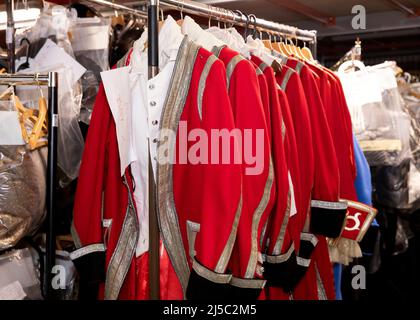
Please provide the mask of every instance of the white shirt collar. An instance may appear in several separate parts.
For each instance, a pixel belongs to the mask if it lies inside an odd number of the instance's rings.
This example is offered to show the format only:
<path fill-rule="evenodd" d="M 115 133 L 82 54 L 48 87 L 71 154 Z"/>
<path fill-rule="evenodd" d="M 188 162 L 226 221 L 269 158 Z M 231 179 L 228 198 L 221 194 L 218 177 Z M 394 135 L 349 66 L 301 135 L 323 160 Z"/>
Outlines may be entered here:
<path fill-rule="evenodd" d="M 180 26 L 176 22 L 169 14 L 159 32 L 159 68 L 163 69 L 170 60 L 175 60 L 180 46 L 182 42 L 183 38 Z M 147 39 L 147 30 L 145 30 L 139 39 L 134 42 L 133 47 L 133 52 L 130 60 L 131 74 L 141 74 L 145 76 L 148 74 L 147 63 L 146 45 Z"/>
<path fill-rule="evenodd" d="M 210 52 L 215 46 L 218 47 L 224 45 L 224 43 L 211 34 L 202 29 L 191 17 L 187 16 L 184 19 L 182 26 L 182 33 L 189 36 L 190 39 Z"/>
<path fill-rule="evenodd" d="M 250 57 L 249 49 L 245 43 L 241 35 L 233 28 L 226 29 L 222 29 L 217 27 L 210 27 L 207 31 L 222 41 L 230 48 L 236 51 L 246 58 Z"/>

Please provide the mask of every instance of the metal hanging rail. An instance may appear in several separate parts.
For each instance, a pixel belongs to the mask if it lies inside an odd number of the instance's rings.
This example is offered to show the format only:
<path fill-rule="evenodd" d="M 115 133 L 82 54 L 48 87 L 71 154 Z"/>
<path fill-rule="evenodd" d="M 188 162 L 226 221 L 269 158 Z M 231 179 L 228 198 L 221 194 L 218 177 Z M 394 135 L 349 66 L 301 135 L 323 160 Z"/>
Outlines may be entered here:
<path fill-rule="evenodd" d="M 0 85 L 7 85 L 18 86 L 33 85 L 48 86 L 48 151 L 47 174 L 46 206 L 47 212 L 46 220 L 47 224 L 46 237 L 46 252 L 45 265 L 43 277 L 44 281 L 43 286 L 45 298 L 50 299 L 54 299 L 54 288 L 52 287 L 53 269 L 55 262 L 55 243 L 56 245 L 55 228 L 56 200 L 55 192 L 57 188 L 57 145 L 58 123 L 58 101 L 57 97 L 58 91 L 58 80 L 56 72 L 50 72 L 46 74 L 0 74 Z"/>
<path fill-rule="evenodd" d="M 209 5 L 189 0 L 159 0 L 159 8 L 166 10 L 175 10 L 203 17 L 212 18 L 224 22 L 244 27 L 248 25 L 252 27 L 255 26 L 263 31 L 274 32 L 287 36 L 295 37 L 300 40 L 311 43 L 316 43 L 317 35 L 317 31 L 313 30 L 311 31 L 299 29 L 295 27 L 282 24 L 258 18 L 251 20 L 244 14 L 242 16 L 241 14 L 230 10 Z M 83 0 L 85 1 L 94 3 L 117 10 L 119 10 L 139 16 L 143 18 L 147 19 L 147 14 L 140 10 L 134 9 L 130 7 L 103 0 Z M 143 1 L 138 1 L 139 5 L 146 3 Z"/>
<path fill-rule="evenodd" d="M 217 20 L 232 23 L 236 25 L 244 26 L 248 25 L 255 26 L 266 31 L 271 31 L 298 38 L 300 40 L 310 42 L 316 42 L 317 32 L 315 31 L 302 30 L 295 27 L 290 26 L 273 22 L 258 18 L 251 22 L 246 15 L 242 15 L 233 11 L 204 4 L 188 0 L 160 0 L 160 6 L 165 9 L 172 9 L 205 17 L 211 17 Z"/>
<path fill-rule="evenodd" d="M 148 18 L 148 16 L 146 12 L 139 10 L 126 6 L 112 2 L 104 0 L 83 0 L 85 1 L 97 4 L 103 6 L 111 8 L 115 10 L 120 10 L 127 13 L 146 19 Z"/>

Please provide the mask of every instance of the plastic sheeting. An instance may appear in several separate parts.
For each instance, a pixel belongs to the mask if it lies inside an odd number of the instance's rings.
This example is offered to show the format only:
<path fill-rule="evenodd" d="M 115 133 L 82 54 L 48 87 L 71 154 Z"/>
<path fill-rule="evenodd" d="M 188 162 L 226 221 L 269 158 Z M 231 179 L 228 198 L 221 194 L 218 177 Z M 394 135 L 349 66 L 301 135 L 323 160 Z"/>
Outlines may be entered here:
<path fill-rule="evenodd" d="M 75 70 L 79 64 L 74 60 L 78 64 L 59 63 L 59 58 L 56 53 L 49 57 L 47 55 L 43 57 L 44 64 L 39 63 L 40 59 L 35 56 L 29 68 L 21 70 L 22 73 L 42 73 L 52 71 L 58 71 L 58 110 L 59 116 L 58 139 L 58 165 L 66 177 L 61 177 L 60 184 L 64 185 L 77 178 L 84 146 L 84 140 L 78 122 L 82 98 L 82 90 L 80 78 L 82 74 L 78 74 Z M 68 10 L 60 6 L 49 6 L 47 3 L 44 10 L 34 26 L 28 31 L 18 37 L 16 41 L 18 44 L 21 38 L 26 37 L 31 43 L 31 50 L 41 50 L 48 43 L 47 38 L 55 43 L 68 55 L 74 59 L 74 53 L 69 38 L 69 29 L 74 18 Z M 17 87 L 16 91 L 21 100 L 31 101 L 37 101 L 40 94 L 38 87 Z M 44 95 L 47 96 L 47 89 L 43 88 Z"/>
<path fill-rule="evenodd" d="M 42 299 L 41 286 L 39 279 L 39 273 L 36 269 L 34 260 L 31 253 L 30 249 L 26 248 L 24 249 L 14 250 L 0 256 L 0 290 L 7 287 L 6 298 L 9 299 L 23 299 L 38 300 Z M 18 294 L 19 291 L 23 291 L 22 294 Z"/>
<path fill-rule="evenodd" d="M 408 186 L 409 184 L 409 203 L 414 203 L 420 199 L 420 83 L 410 84 L 400 83 L 399 88 L 405 102 L 404 111 L 410 116 L 410 145 L 413 158 L 410 165 Z"/>
<path fill-rule="evenodd" d="M 110 69 L 108 60 L 109 52 L 109 43 L 111 28 L 111 20 L 107 18 L 102 18 L 96 17 L 94 18 L 80 18 L 74 19 L 71 28 L 71 42 L 76 59 L 80 64 L 86 68 L 86 71 L 82 77 L 82 82 L 83 94 L 81 111 L 80 116 L 80 121 L 89 124 L 100 82 L 101 82 L 100 72 Z"/>
<path fill-rule="evenodd" d="M 40 226 L 45 216 L 46 182 L 47 152 L 47 147 L 43 147 L 32 151 L 28 150 L 25 145 L 0 145 L 0 251 L 14 246 L 24 237 L 33 234 Z M 9 102 L 0 102 L 0 110 L 6 111 L 10 111 L 11 105 Z"/>
<path fill-rule="evenodd" d="M 350 112 L 352 118 L 353 128 L 356 136 L 370 166 L 394 166 L 399 165 L 406 160 L 411 158 L 409 125 L 411 120 L 403 110 L 404 102 L 398 90 L 396 79 L 392 68 L 388 67 L 384 68 L 372 68 L 368 67 L 364 70 L 351 73 L 340 73 L 339 75 L 342 82 Z"/>

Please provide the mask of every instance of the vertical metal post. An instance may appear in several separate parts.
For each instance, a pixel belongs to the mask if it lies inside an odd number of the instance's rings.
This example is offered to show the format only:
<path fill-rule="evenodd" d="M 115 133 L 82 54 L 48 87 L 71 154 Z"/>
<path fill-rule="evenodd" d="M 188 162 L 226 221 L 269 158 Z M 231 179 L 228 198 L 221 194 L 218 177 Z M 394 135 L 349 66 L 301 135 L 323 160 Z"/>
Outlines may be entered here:
<path fill-rule="evenodd" d="M 15 25 L 13 16 L 14 4 L 14 0 L 7 0 L 6 6 L 7 14 L 6 40 L 8 60 L 8 72 L 11 73 L 15 73 L 15 29 L 14 25 Z"/>
<path fill-rule="evenodd" d="M 317 56 L 317 45 L 318 47 L 317 40 L 317 31 L 313 30 L 312 33 L 313 31 L 315 35 L 314 38 L 313 43 L 311 45 L 312 48 L 311 49 L 313 58 L 314 58 L 316 61 L 318 57 Z"/>
<path fill-rule="evenodd" d="M 46 244 L 46 258 L 44 274 L 45 283 L 44 286 L 47 299 L 54 299 L 54 290 L 52 287 L 52 269 L 55 264 L 55 244 L 56 240 L 55 233 L 54 216 L 56 212 L 56 202 L 55 195 L 57 180 L 57 145 L 58 123 L 58 80 L 56 72 L 50 72 L 48 82 L 48 156 L 47 179 L 47 221 Z"/>
<path fill-rule="evenodd" d="M 150 150 L 149 152 L 149 216 L 149 274 L 150 296 L 150 300 L 159 300 L 160 296 L 160 268 L 159 257 L 160 259 L 159 249 L 160 239 L 157 213 L 156 198 L 156 190 L 152 165 L 151 161 Z M 157 75 L 159 71 L 158 56 L 158 20 L 159 0 L 149 0 L 148 7 L 148 78 L 150 79 Z"/>

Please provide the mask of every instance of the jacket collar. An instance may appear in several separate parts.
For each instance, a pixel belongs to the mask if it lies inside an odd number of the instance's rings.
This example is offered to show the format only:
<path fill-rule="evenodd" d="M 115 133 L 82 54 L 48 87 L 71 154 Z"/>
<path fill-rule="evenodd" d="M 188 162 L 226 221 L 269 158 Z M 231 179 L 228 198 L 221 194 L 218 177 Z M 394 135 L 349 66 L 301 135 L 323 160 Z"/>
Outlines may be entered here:
<path fill-rule="evenodd" d="M 147 78 L 148 71 L 147 64 L 147 54 L 145 46 L 147 39 L 147 32 L 145 31 L 139 39 L 135 42 L 130 60 L 130 65 L 102 72 L 101 75 L 108 103 L 115 122 L 119 151 L 121 176 L 123 176 L 126 168 L 133 162 L 137 160 L 131 134 L 132 130 L 132 108 L 131 89 L 139 74 L 143 75 Z M 177 55 L 182 42 L 183 38 L 180 28 L 172 17 L 168 16 L 159 33 L 159 65 L 161 69 L 171 60 L 176 60 Z"/>
<path fill-rule="evenodd" d="M 224 43 L 211 34 L 204 30 L 190 17 L 186 16 L 183 22 L 182 27 L 182 32 L 184 35 L 188 35 L 189 38 L 196 43 L 201 46 L 206 50 L 211 51 L 214 46 L 219 47 L 225 44 Z"/>
<path fill-rule="evenodd" d="M 163 24 L 159 32 L 159 41 L 158 45 L 159 55 L 159 68 L 162 70 L 170 60 L 175 60 L 180 46 L 183 40 L 183 35 L 180 27 L 173 18 L 169 15 Z M 130 74 L 140 74 L 147 77 L 148 73 L 147 56 L 147 30 L 145 30 L 141 36 L 133 45 L 133 51 L 130 62 Z"/>

